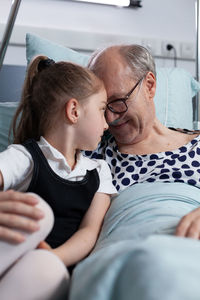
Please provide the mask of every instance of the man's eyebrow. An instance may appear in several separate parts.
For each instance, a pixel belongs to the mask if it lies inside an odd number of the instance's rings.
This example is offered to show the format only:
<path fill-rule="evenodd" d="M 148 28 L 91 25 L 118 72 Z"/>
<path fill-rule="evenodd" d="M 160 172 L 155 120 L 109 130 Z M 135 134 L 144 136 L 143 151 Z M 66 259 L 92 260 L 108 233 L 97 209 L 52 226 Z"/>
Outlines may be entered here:
<path fill-rule="evenodd" d="M 125 96 L 119 93 L 117 94 L 115 94 L 111 96 L 106 100 L 109 102 L 115 100 L 120 99 L 124 97 Z"/>

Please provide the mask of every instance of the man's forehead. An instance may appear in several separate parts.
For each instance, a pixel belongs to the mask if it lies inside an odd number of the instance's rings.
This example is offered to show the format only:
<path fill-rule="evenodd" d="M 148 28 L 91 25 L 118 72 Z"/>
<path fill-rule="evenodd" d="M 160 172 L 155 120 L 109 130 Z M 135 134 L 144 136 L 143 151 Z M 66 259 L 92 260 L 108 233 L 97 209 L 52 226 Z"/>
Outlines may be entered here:
<path fill-rule="evenodd" d="M 124 86 L 115 85 L 112 89 L 109 89 L 108 87 L 107 91 L 107 95 L 108 101 L 110 101 L 114 100 L 118 98 L 120 98 L 124 96 L 125 93 L 126 95 L 126 90 Z"/>
<path fill-rule="evenodd" d="M 103 79 L 105 87 L 107 94 L 107 96 L 109 100 L 113 100 L 117 98 L 123 97 L 127 92 L 127 90 L 129 90 L 133 80 L 130 76 L 127 76 L 125 72 L 117 72 L 119 73 L 111 74 L 109 76 L 108 72 L 107 74 Z"/>
<path fill-rule="evenodd" d="M 107 50 L 100 55 L 99 60 L 100 64 L 97 72 L 95 72 L 97 76 L 98 76 L 103 80 L 107 94 L 109 100 L 113 100 L 113 99 L 121 97 L 126 93 L 127 93 L 127 86 L 129 86 L 131 79 L 132 75 L 132 71 L 130 67 L 127 63 L 121 56 L 116 48 L 112 48 L 108 50 Z"/>

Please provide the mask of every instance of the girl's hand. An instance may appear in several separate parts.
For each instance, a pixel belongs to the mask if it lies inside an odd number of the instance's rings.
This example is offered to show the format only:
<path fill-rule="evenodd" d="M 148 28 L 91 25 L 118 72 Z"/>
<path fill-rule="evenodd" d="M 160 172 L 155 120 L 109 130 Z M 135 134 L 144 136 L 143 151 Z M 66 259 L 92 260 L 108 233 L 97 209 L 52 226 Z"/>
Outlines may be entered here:
<path fill-rule="evenodd" d="M 41 241 L 37 247 L 37 249 L 43 249 L 51 252 L 57 256 L 61 259 L 57 253 L 57 249 L 56 251 L 57 248 L 53 249 L 51 247 L 47 242 L 43 241 Z"/>
<path fill-rule="evenodd" d="M 52 249 L 49 244 L 44 241 L 41 241 L 37 247 L 37 249 L 43 249 L 48 250 L 52 250 Z"/>
<path fill-rule="evenodd" d="M 174 233 L 178 236 L 187 237 L 196 239 L 200 239 L 200 208 L 197 208 L 186 215 L 182 218 L 181 219 L 176 229 L 176 233 Z"/>
<path fill-rule="evenodd" d="M 38 199 L 32 195 L 20 192 L 10 190 L 6 191 L 0 192 L 0 240 L 7 241 L 13 243 L 19 243 L 24 241 L 25 239 L 24 235 L 20 232 L 17 229 L 29 232 L 33 232 L 39 229 L 39 225 L 37 221 L 41 219 L 44 215 L 41 210 L 34 206 L 38 203 Z"/>

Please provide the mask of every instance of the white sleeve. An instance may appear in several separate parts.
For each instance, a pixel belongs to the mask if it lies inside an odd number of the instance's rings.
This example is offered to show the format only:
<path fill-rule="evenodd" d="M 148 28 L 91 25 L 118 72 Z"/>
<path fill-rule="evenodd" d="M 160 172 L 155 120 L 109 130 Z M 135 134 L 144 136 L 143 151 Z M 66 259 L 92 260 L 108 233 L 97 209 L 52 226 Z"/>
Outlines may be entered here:
<path fill-rule="evenodd" d="M 109 194 L 112 196 L 113 196 L 119 193 L 117 191 L 116 189 L 112 183 L 112 177 L 110 169 L 106 161 L 102 159 L 96 159 L 97 162 L 98 160 L 99 166 L 97 169 L 99 173 L 99 177 L 100 181 L 99 187 L 97 191 L 98 192 Z"/>
<path fill-rule="evenodd" d="M 33 162 L 31 154 L 28 151 L 24 146 L 16 144 L 12 144 L 4 151 L 0 153 L 0 168 L 3 178 L 4 183 L 4 187 L 3 190 L 12 189 L 18 190 L 21 191 L 26 191 L 31 181 L 33 168 Z"/>

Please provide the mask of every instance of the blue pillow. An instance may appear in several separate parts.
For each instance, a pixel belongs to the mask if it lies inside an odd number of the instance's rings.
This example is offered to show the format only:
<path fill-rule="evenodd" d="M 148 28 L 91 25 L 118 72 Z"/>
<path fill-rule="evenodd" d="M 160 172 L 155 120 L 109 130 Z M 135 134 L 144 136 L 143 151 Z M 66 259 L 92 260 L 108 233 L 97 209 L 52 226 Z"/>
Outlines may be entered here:
<path fill-rule="evenodd" d="M 59 45 L 48 40 L 40 37 L 36 35 L 31 34 L 27 33 L 29 34 L 26 34 L 26 51 L 27 63 L 29 64 L 33 57 L 37 55 L 42 54 L 47 56 L 50 58 L 55 60 L 56 62 L 61 61 L 68 61 L 76 63 L 85 66 L 87 65 L 90 56 L 82 54 L 69 48 Z"/>
<path fill-rule="evenodd" d="M 200 89 L 200 84 L 191 75 L 191 74 L 180 68 L 157 68 L 157 88 L 155 98 L 156 111 L 158 119 L 165 125 L 167 126 L 191 129 L 193 128 L 192 98 Z M 57 61 L 61 61 L 62 60 L 74 62 L 81 65 L 86 66 L 89 60 L 89 56 L 57 44 L 33 34 L 26 34 L 26 50 L 27 62 L 29 63 L 33 57 L 39 54 L 43 54 Z M 8 144 L 8 134 L 11 121 L 18 103 L 14 103 L 0 103 L 0 151 L 4 150 Z"/>
<path fill-rule="evenodd" d="M 200 89 L 200 84 L 191 75 L 191 74 L 180 68 L 157 68 L 157 88 L 155 98 L 156 113 L 159 120 L 166 126 L 171 127 L 193 129 L 193 115 L 192 98 Z M 44 54 L 56 61 L 65 60 L 77 63 L 81 65 L 86 66 L 89 59 L 89 56 L 67 48 L 35 35 L 31 34 L 27 34 L 26 39 L 27 60 L 28 62 L 35 56 L 39 54 Z"/>
<path fill-rule="evenodd" d="M 190 73 L 180 68 L 157 68 L 157 83 L 156 94 L 154 99 L 156 108 L 156 114 L 158 118 L 165 126 L 170 127 L 193 129 L 193 114 L 192 99 L 197 93 L 200 89 L 200 83 L 193 78 Z"/>

